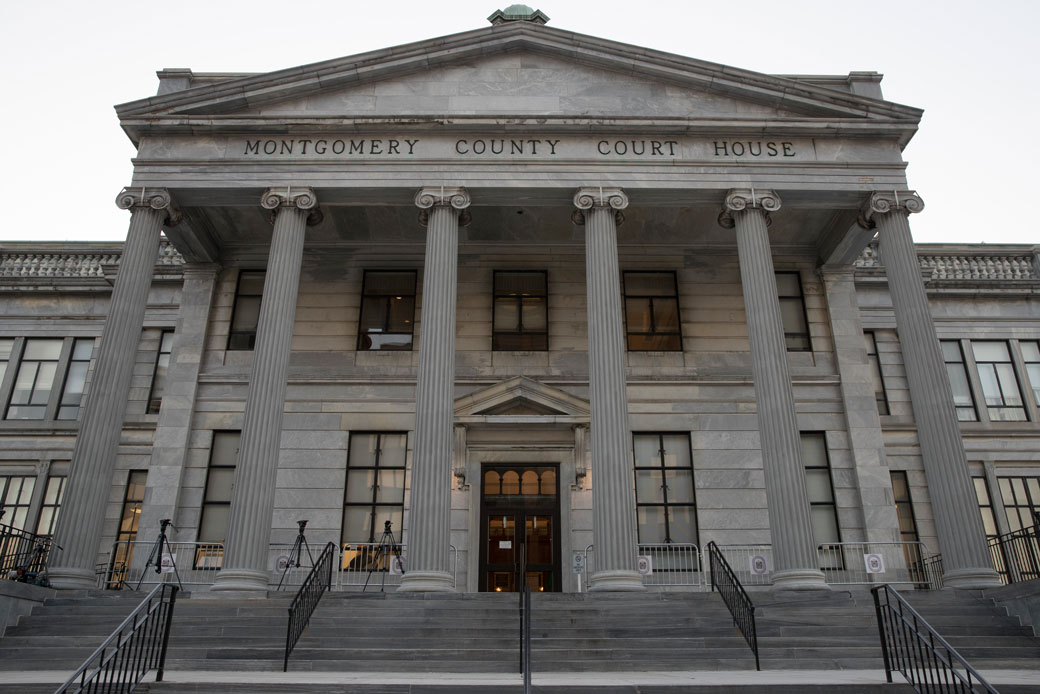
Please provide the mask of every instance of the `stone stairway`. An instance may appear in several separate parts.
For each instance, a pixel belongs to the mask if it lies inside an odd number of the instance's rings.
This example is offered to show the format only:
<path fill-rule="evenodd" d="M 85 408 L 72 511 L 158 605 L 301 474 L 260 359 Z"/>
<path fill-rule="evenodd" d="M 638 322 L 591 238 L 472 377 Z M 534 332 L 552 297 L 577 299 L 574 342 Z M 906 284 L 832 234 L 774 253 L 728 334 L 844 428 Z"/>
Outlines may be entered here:
<path fill-rule="evenodd" d="M 172 694 L 214 691 L 224 694 L 292 690 L 296 692 L 351 692 L 520 691 L 508 683 L 517 671 L 519 622 L 516 595 L 492 594 L 433 595 L 333 593 L 325 596 L 290 660 L 288 675 L 281 672 L 289 594 L 272 594 L 266 598 L 183 596 L 177 602 L 167 661 L 167 681 L 138 690 Z M 705 593 L 590 594 L 538 594 L 532 597 L 533 671 L 538 673 L 570 673 L 570 683 L 597 681 L 596 686 L 555 688 L 543 682 L 535 691 L 600 692 L 789 692 L 839 691 L 845 694 L 910 691 L 905 685 L 816 683 L 782 684 L 783 677 L 802 671 L 854 672 L 883 670 L 873 603 L 868 591 L 820 593 L 755 592 L 751 596 L 756 603 L 762 673 L 754 673 L 754 659 L 717 594 Z M 141 596 L 128 592 L 63 594 L 38 607 L 0 637 L 0 674 L 37 670 L 72 672 L 136 605 Z M 909 593 L 912 603 L 978 669 L 1040 670 L 1040 641 L 973 592 Z M 732 679 L 748 678 L 744 691 L 736 683 L 668 684 L 666 680 L 651 687 L 626 683 L 633 673 L 692 672 Z M 437 682 L 461 673 L 468 677 L 488 676 L 478 688 Z M 1035 688 L 1000 687 L 1002 692 L 1040 691 L 1040 674 Z M 19 692 L 54 691 L 52 687 L 20 688 Z M 358 682 L 345 689 L 347 676 Z"/>

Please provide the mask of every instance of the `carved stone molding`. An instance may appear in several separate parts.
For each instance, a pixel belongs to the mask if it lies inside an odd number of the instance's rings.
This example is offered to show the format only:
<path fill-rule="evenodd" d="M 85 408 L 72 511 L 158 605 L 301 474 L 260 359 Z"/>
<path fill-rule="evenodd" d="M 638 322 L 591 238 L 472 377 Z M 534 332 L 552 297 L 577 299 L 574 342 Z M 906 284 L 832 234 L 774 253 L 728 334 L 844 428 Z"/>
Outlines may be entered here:
<path fill-rule="evenodd" d="M 733 229 L 735 225 L 732 213 L 739 212 L 749 209 L 762 209 L 767 226 L 771 224 L 770 213 L 778 211 L 781 207 L 781 201 L 778 195 L 773 190 L 757 190 L 753 188 L 748 189 L 733 189 L 728 192 L 724 201 L 723 209 L 718 218 L 719 225 L 727 229 Z"/>
<path fill-rule="evenodd" d="M 420 208 L 419 217 L 420 224 L 424 227 L 428 225 L 430 209 L 436 206 L 449 206 L 460 211 L 458 220 L 460 226 L 468 226 L 473 219 L 467 208 L 471 205 L 471 199 L 467 190 L 462 187 L 436 186 L 429 186 L 418 189 L 415 198 L 415 205 Z"/>
<path fill-rule="evenodd" d="M 323 220 L 323 214 L 318 207 L 317 197 L 313 189 L 306 187 L 293 188 L 291 185 L 283 188 L 268 188 L 262 196 L 260 203 L 262 208 L 271 211 L 271 221 L 273 222 L 278 210 L 284 208 L 293 208 L 308 211 L 307 226 L 315 226 Z"/>
<path fill-rule="evenodd" d="M 182 221 L 181 211 L 173 204 L 172 199 L 168 191 L 162 188 L 130 187 L 124 187 L 117 196 L 115 202 L 120 209 L 129 210 L 136 208 L 149 208 L 167 212 L 165 226 L 176 226 Z"/>
<path fill-rule="evenodd" d="M 597 186 L 579 188 L 573 199 L 573 203 L 576 208 L 571 217 L 573 223 L 580 226 L 585 225 L 585 216 L 583 211 L 597 207 L 609 207 L 615 209 L 615 222 L 619 227 L 624 221 L 624 216 L 621 211 L 629 205 L 628 195 L 620 187 L 610 187 Z"/>
<path fill-rule="evenodd" d="M 455 424 L 454 428 L 453 451 L 452 472 L 455 479 L 455 488 L 461 490 L 466 489 L 466 462 L 467 440 L 467 428 L 465 425 Z"/>
<path fill-rule="evenodd" d="M 864 206 L 857 220 L 857 224 L 864 229 L 874 229 L 874 215 L 899 211 L 907 215 L 920 212 L 924 209 L 924 202 L 916 191 L 905 190 L 903 191 L 893 190 L 891 191 L 877 191 L 873 193 L 868 201 Z"/>

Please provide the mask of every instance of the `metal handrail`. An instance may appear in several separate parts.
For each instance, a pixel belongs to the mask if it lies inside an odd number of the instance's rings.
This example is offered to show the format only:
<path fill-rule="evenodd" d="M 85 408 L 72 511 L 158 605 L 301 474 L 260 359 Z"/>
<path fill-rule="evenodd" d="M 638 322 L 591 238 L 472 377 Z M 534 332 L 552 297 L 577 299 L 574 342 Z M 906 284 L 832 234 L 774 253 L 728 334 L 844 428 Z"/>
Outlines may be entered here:
<path fill-rule="evenodd" d="M 51 536 L 40 535 L 8 525 L 0 524 L 0 576 L 7 576 L 14 571 L 16 579 L 27 581 L 38 576 L 45 571 L 52 543 Z"/>
<path fill-rule="evenodd" d="M 144 676 L 153 668 L 157 670 L 156 681 L 162 681 L 174 606 L 178 588 L 171 584 L 160 584 L 154 588 L 138 606 L 95 651 L 64 684 L 57 689 L 55 694 L 102 691 L 107 692 L 132 692 Z"/>
<path fill-rule="evenodd" d="M 996 690 L 940 635 L 924 619 L 895 589 L 885 583 L 871 589 L 874 599 L 887 680 L 891 684 L 893 670 L 899 670 L 917 692 L 959 692 L 998 694 Z"/>
<path fill-rule="evenodd" d="M 1040 577 L 1040 526 L 1034 525 L 991 538 L 988 543 L 993 565 L 1005 584 L 1010 584 Z"/>
<path fill-rule="evenodd" d="M 518 592 L 519 596 L 520 636 L 520 671 L 523 677 L 524 689 L 524 694 L 531 694 L 531 600 L 530 589 L 527 580 L 526 542 L 522 540 L 519 544 L 519 558 L 518 562 L 519 576 Z"/>
<path fill-rule="evenodd" d="M 756 670 L 761 670 L 760 665 L 755 616 L 755 606 L 715 542 L 711 541 L 707 546 L 711 571 L 711 581 L 712 591 L 718 590 L 733 619 L 735 625 L 741 633 L 755 656 Z"/>
<path fill-rule="evenodd" d="M 285 650 L 283 664 L 283 672 L 287 672 L 288 659 L 297 642 L 308 625 L 309 621 L 323 594 L 331 588 L 332 578 L 333 557 L 338 553 L 335 543 L 328 542 L 311 571 L 301 585 L 288 609 L 288 620 Z"/>

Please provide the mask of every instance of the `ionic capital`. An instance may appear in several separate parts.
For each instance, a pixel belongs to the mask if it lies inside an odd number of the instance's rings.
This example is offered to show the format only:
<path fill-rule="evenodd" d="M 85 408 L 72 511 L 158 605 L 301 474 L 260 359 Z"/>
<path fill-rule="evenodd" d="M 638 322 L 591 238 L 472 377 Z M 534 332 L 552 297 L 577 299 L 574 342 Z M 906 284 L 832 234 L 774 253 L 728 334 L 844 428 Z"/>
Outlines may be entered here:
<path fill-rule="evenodd" d="M 894 190 L 890 191 L 875 191 L 862 209 L 857 222 L 864 229 L 874 228 L 874 216 L 894 212 L 899 212 L 905 215 L 920 212 L 924 209 L 923 201 L 916 191 L 905 190 L 903 191 Z"/>
<path fill-rule="evenodd" d="M 175 226 L 179 224 L 182 218 L 181 212 L 173 203 L 169 192 L 163 188 L 127 187 L 122 189 L 116 198 L 115 203 L 120 209 L 129 210 L 136 208 L 149 208 L 167 212 L 165 225 L 170 226 Z"/>
<path fill-rule="evenodd" d="M 288 187 L 268 188 L 262 196 L 260 201 L 261 207 L 272 212 L 272 222 L 280 209 L 298 209 L 308 212 L 307 225 L 313 226 L 321 222 L 324 214 L 318 208 L 318 201 L 315 192 L 309 187 Z"/>
<path fill-rule="evenodd" d="M 772 222 L 769 213 L 777 211 L 781 208 L 781 200 L 775 191 L 750 188 L 748 189 L 733 189 L 728 192 L 724 201 L 723 209 L 718 218 L 718 222 L 723 228 L 731 229 L 735 227 L 734 212 L 740 212 L 751 209 L 757 209 L 762 210 L 767 226 Z"/>
<path fill-rule="evenodd" d="M 472 219 L 467 209 L 471 203 L 471 199 L 467 190 L 463 187 L 435 186 L 429 186 L 418 189 L 414 201 L 416 206 L 420 208 L 419 219 L 421 225 L 425 227 L 429 223 L 429 209 L 439 206 L 450 207 L 460 212 L 458 219 L 460 226 L 468 226 Z"/>
<path fill-rule="evenodd" d="M 573 204 L 577 209 L 572 215 L 572 221 L 578 225 L 585 225 L 585 216 L 583 211 L 598 207 L 615 209 L 615 223 L 620 226 L 624 220 L 624 216 L 621 211 L 629 205 L 628 195 L 620 187 L 610 187 L 597 186 L 579 188 L 573 199 Z"/>

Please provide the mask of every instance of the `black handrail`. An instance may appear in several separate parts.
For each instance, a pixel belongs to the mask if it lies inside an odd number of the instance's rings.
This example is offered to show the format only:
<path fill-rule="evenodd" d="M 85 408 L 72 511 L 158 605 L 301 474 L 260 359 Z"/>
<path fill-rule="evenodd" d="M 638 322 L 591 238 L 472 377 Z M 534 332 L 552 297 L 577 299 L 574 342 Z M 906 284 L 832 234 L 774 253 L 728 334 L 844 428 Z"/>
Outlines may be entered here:
<path fill-rule="evenodd" d="M 288 609 L 288 622 L 283 667 L 283 672 L 287 672 L 288 659 L 297 642 L 306 628 L 313 613 L 324 593 L 331 588 L 333 560 L 337 550 L 335 543 L 328 542 L 311 571 L 301 585 Z"/>
<path fill-rule="evenodd" d="M 989 547 L 994 568 L 1000 575 L 1003 582 L 1008 584 L 1040 578 L 1040 527 L 1035 525 L 995 537 L 989 540 Z"/>
<path fill-rule="evenodd" d="M 519 559 L 518 563 L 519 571 L 518 592 L 519 598 L 520 636 L 520 671 L 523 677 L 524 689 L 524 694 L 530 694 L 531 690 L 531 599 L 530 588 L 527 581 L 526 541 L 522 541 L 519 545 Z"/>
<path fill-rule="evenodd" d="M 711 571 L 711 581 L 712 591 L 718 590 L 732 617 L 735 625 L 741 633 L 755 656 L 756 670 L 761 670 L 760 665 L 755 616 L 755 606 L 715 542 L 711 541 L 707 546 Z"/>
<path fill-rule="evenodd" d="M 157 670 L 156 681 L 162 681 L 175 601 L 178 590 L 177 586 L 163 583 L 156 586 L 138 606 L 54 694 L 89 692 L 132 692 L 144 676 L 153 668 Z"/>
<path fill-rule="evenodd" d="M 893 682 L 892 671 L 899 670 L 916 691 L 940 694 L 945 692 L 998 694 L 996 690 L 943 638 L 921 616 L 896 590 L 886 583 L 871 589 L 874 599 L 887 680 Z"/>
<path fill-rule="evenodd" d="M 7 525 L 0 524 L 0 576 L 10 576 L 24 582 L 33 582 L 45 572 L 52 543 L 50 536 L 39 535 Z"/>

